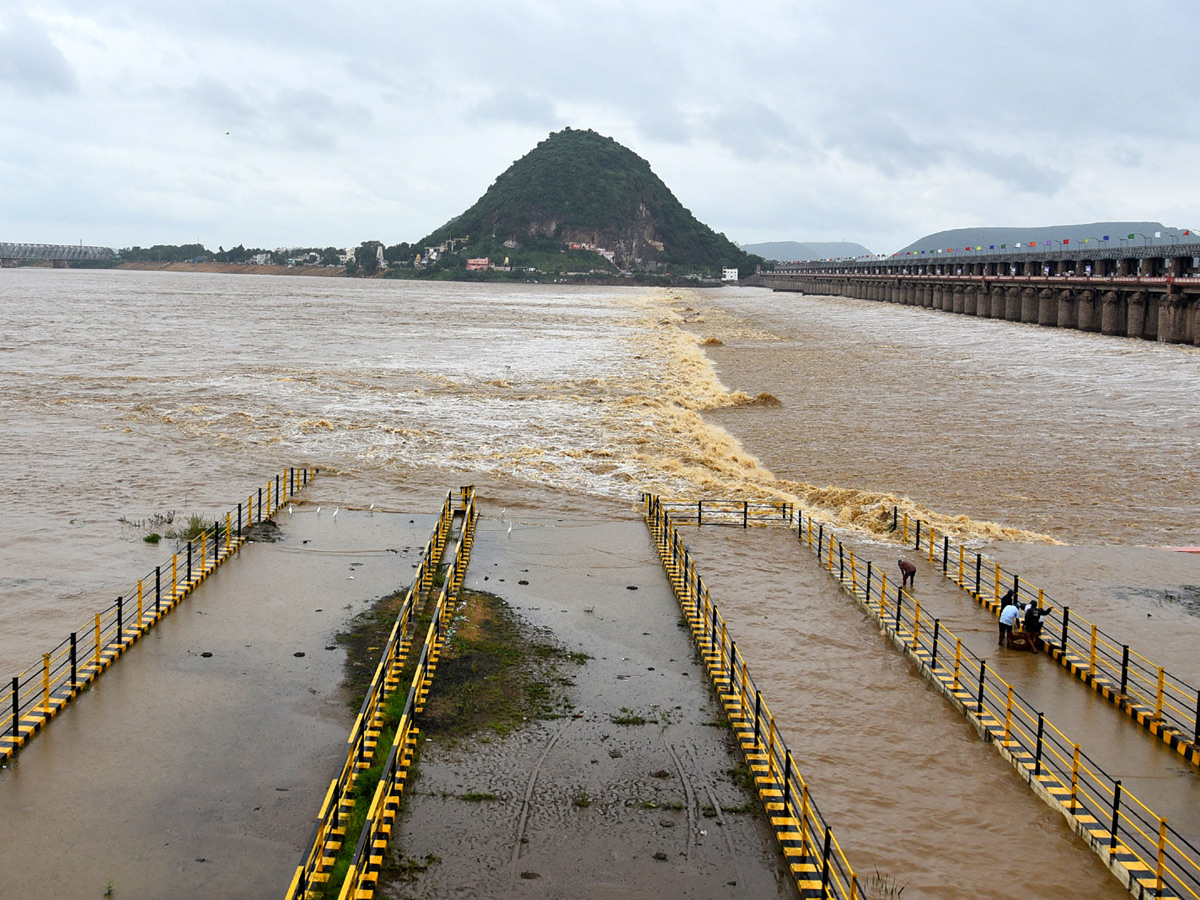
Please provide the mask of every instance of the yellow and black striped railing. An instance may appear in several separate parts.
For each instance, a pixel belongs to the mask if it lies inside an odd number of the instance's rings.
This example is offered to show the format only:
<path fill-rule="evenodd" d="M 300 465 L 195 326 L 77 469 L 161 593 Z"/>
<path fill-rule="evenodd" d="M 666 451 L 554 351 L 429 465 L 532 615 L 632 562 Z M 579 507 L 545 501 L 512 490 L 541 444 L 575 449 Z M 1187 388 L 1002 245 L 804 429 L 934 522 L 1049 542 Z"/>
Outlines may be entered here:
<path fill-rule="evenodd" d="M 473 487 L 464 487 L 458 497 L 449 494 L 399 614 L 350 737 L 346 762 L 325 796 L 310 843 L 286 893 L 287 900 L 303 900 L 313 894 L 362 900 L 372 897 L 380 875 L 383 855 L 398 813 L 399 801 L 416 748 L 417 730 L 415 717 L 424 707 L 467 568 L 478 516 Z M 431 588 L 441 567 L 442 555 L 451 538 L 456 517 L 461 521 L 455 557 L 446 572 L 415 667 L 414 676 L 361 831 L 358 836 L 346 834 L 345 825 L 354 804 L 351 793 L 359 773 L 375 765 L 375 753 L 383 724 L 383 704 L 400 687 L 399 678 L 411 648 L 411 640 L 405 636 L 418 611 L 426 585 Z M 346 840 L 356 840 L 354 852 L 341 884 L 329 883 L 336 859 Z"/>
<path fill-rule="evenodd" d="M 289 468 L 282 472 L 183 545 L 165 565 L 156 566 L 154 570 L 94 616 L 93 620 L 73 633 L 0 690 L 0 760 L 12 756 L 120 656 L 244 543 L 246 530 L 270 517 L 318 473 L 314 468 Z"/>
<path fill-rule="evenodd" d="M 452 494 L 448 493 L 433 532 L 426 544 L 414 575 L 412 585 L 406 593 L 350 733 L 345 761 L 337 777 L 333 780 L 322 804 L 306 851 L 293 877 L 287 896 L 299 900 L 307 895 L 311 888 L 326 882 L 344 841 L 344 825 L 354 806 L 352 791 L 358 775 L 373 764 L 375 751 L 384 723 L 384 704 L 400 687 L 400 676 L 410 648 L 412 625 L 425 591 L 440 567 L 442 554 L 456 508 Z"/>
<path fill-rule="evenodd" d="M 1128 714 L 1130 718 L 1164 742 L 1190 764 L 1200 767 L 1200 690 L 1134 650 L 1079 615 L 1072 616 L 1070 607 L 1058 604 L 1041 589 L 979 553 L 972 552 L 919 519 L 911 522 L 906 514 L 901 521 L 894 510 L 895 532 L 906 546 L 928 553 L 928 563 L 998 617 L 1002 598 L 1011 588 L 1024 604 L 1036 600 L 1041 607 L 1052 607 L 1043 624 L 1048 654 L 1083 683 Z"/>
<path fill-rule="evenodd" d="M 819 809 L 760 692 L 750 676 L 748 665 L 732 638 L 676 528 L 674 516 L 682 510 L 683 521 L 697 522 L 695 502 L 662 501 L 653 495 L 642 494 L 644 516 L 707 671 L 735 733 L 759 795 L 802 898 L 847 898 L 853 900 L 862 895 L 855 873 Z M 769 518 L 778 523 L 781 519 L 777 507 Z M 715 501 L 705 501 L 705 509 L 720 508 Z M 706 523 L 700 515 L 700 524 L 719 524 L 715 516 Z"/>
<path fill-rule="evenodd" d="M 819 562 L 920 668 L 923 675 L 961 710 L 1050 806 L 1059 810 L 1136 897 L 1200 899 L 1200 850 L 1099 766 L 1041 712 L 1035 710 L 1012 686 L 989 670 L 985 661 L 963 648 L 961 639 L 941 626 L 940 620 L 922 613 L 920 602 L 898 585 L 889 586 L 886 573 L 857 558 L 830 526 L 798 512 L 791 524 L 799 541 L 814 552 Z"/>

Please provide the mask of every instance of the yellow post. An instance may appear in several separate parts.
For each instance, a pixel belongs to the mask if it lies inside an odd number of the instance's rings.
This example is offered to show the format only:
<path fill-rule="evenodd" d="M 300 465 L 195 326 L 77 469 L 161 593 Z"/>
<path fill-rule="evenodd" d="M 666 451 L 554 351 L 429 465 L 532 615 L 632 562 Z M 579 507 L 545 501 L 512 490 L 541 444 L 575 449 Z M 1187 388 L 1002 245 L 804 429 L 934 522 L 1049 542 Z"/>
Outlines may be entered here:
<path fill-rule="evenodd" d="M 1038 607 L 1045 607 L 1044 598 L 1044 592 L 1042 588 L 1038 588 Z"/>
<path fill-rule="evenodd" d="M 853 551 L 850 551 L 850 567 L 852 582 L 852 594 L 857 598 L 857 582 L 855 561 Z"/>
<path fill-rule="evenodd" d="M 801 857 L 808 856 L 808 849 L 807 824 L 809 804 L 809 790 L 806 783 L 802 783 L 802 797 L 800 823 L 801 845 Z"/>
<path fill-rule="evenodd" d="M 1014 689 L 1012 685 L 1009 685 L 1007 694 L 1005 728 L 1005 741 L 1009 740 L 1011 736 L 1011 728 L 1012 708 Z"/>
<path fill-rule="evenodd" d="M 885 614 L 886 608 L 887 586 L 887 576 L 885 571 L 881 575 L 881 586 L 879 598 L 879 617 L 882 619 Z"/>
<path fill-rule="evenodd" d="M 998 606 L 1000 597 L 1001 569 L 1000 564 L 996 563 L 994 567 L 994 592 L 993 601 L 994 605 Z"/>
<path fill-rule="evenodd" d="M 746 692 L 747 674 L 747 665 L 743 660 L 739 689 L 739 699 L 742 715 L 745 716 L 747 708 Z"/>
<path fill-rule="evenodd" d="M 1096 669 L 1097 641 L 1097 634 L 1098 630 L 1097 626 L 1093 623 L 1091 631 L 1089 662 L 1089 674 L 1094 676 Z"/>
<path fill-rule="evenodd" d="M 282 473 L 282 485 L 283 485 L 279 501 L 281 506 L 287 501 L 288 491 L 288 485 L 287 468 L 285 467 Z"/>
<path fill-rule="evenodd" d="M 172 557 L 172 577 L 171 594 L 173 600 L 176 596 L 178 580 L 178 555 L 176 552 Z"/>
<path fill-rule="evenodd" d="M 50 667 L 50 654 L 46 652 L 43 656 L 43 707 L 46 713 L 49 714 L 50 702 L 50 677 L 49 673 Z"/>
<path fill-rule="evenodd" d="M 1080 744 L 1074 744 L 1073 759 L 1071 777 L 1071 812 L 1074 813 L 1077 808 L 1078 771 L 1079 767 Z"/>
<path fill-rule="evenodd" d="M 829 536 L 829 543 L 827 557 L 827 568 L 830 573 L 832 572 L 833 564 L 833 555 L 835 539 L 831 529 Z"/>
<path fill-rule="evenodd" d="M 719 655 L 719 659 L 721 668 L 720 671 L 723 677 L 727 670 L 725 662 L 725 650 L 727 639 L 727 630 L 725 622 L 722 618 L 720 622 L 721 628 L 721 635 L 719 643 L 720 650 Z"/>
<path fill-rule="evenodd" d="M 1156 706 L 1155 717 L 1161 721 L 1162 715 L 1164 701 L 1165 669 L 1159 666 L 1158 673 Z"/>
<path fill-rule="evenodd" d="M 931 525 L 928 531 L 929 550 L 929 554 L 928 558 L 930 563 L 932 564 L 934 560 L 935 542 L 936 533 L 932 525 Z"/>
<path fill-rule="evenodd" d="M 956 644 L 954 666 L 954 671 L 953 686 L 956 691 L 960 687 L 961 650 L 962 646 L 961 638 L 956 638 Z"/>
<path fill-rule="evenodd" d="M 958 576 L 957 583 L 960 590 L 963 586 L 964 582 L 964 547 L 961 543 L 958 548 L 959 552 L 958 569 Z"/>
<path fill-rule="evenodd" d="M 903 523 L 903 541 L 906 545 L 908 541 L 908 529 L 909 517 L 907 513 L 905 513 Z"/>
<path fill-rule="evenodd" d="M 101 615 L 96 613 L 95 618 L 94 634 L 95 634 L 94 661 L 98 667 L 100 661 L 101 633 Z"/>
<path fill-rule="evenodd" d="M 226 554 L 228 554 L 231 537 L 231 514 L 227 511 L 225 518 L 225 542 Z"/>
<path fill-rule="evenodd" d="M 143 624 L 143 580 L 139 579 L 138 583 L 137 604 L 137 627 L 139 632 L 141 631 Z"/>
<path fill-rule="evenodd" d="M 254 494 L 252 493 L 248 496 L 247 515 L 247 520 L 246 524 L 247 528 L 251 527 L 254 522 L 253 508 L 254 500 Z"/>
<path fill-rule="evenodd" d="M 918 599 L 915 604 L 915 608 L 913 630 L 913 641 L 914 649 L 919 647 L 919 633 L 921 621 L 920 616 L 920 602 Z"/>
<path fill-rule="evenodd" d="M 809 519 L 808 536 L 808 547 L 811 552 L 813 545 L 813 539 L 812 518 L 811 514 Z"/>
<path fill-rule="evenodd" d="M 269 479 L 266 486 L 266 495 L 265 506 L 267 513 L 267 518 L 270 518 L 273 508 L 271 497 L 272 483 Z"/>
<path fill-rule="evenodd" d="M 768 740 L 768 773 L 774 781 L 774 751 L 775 735 L 776 731 L 775 726 L 775 721 L 773 715 L 768 714 L 769 723 Z"/>

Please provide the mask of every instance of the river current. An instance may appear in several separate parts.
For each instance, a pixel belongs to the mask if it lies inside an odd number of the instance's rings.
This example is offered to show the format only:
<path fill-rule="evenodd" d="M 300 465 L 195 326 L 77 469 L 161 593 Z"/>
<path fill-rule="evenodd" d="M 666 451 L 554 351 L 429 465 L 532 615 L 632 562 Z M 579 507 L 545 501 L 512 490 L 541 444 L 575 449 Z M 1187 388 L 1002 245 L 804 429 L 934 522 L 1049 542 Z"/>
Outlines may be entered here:
<path fill-rule="evenodd" d="M 893 554 L 884 534 L 893 507 L 935 522 L 1065 596 L 1088 591 L 1092 619 L 1155 650 L 1173 672 L 1200 682 L 1200 558 L 1153 548 L 1200 544 L 1197 496 L 1200 354 L 1197 350 L 851 300 L 736 288 L 702 291 L 546 286 L 500 286 L 168 273 L 23 269 L 0 271 L 0 407 L 6 426 L 0 453 L 0 673 L 17 674 L 170 552 L 141 541 L 153 516 L 222 513 L 283 466 L 316 465 L 337 478 L 345 505 L 423 511 L 446 489 L 474 483 L 485 506 L 531 516 L 627 517 L 644 489 L 670 496 L 757 496 L 795 500 Z M 928 719 L 931 697 L 900 667 L 881 643 L 873 665 L 838 678 L 833 657 L 790 662 L 796 630 L 837 629 L 837 647 L 877 641 L 849 609 L 817 627 L 810 611 L 768 596 L 779 577 L 745 542 L 707 537 L 714 581 L 745 618 L 747 656 L 781 675 L 817 666 L 826 674 L 817 709 L 839 709 L 842 723 L 889 717 L 899 723 Z M 998 818 L 1027 815 L 1028 790 L 994 763 L 962 725 L 940 712 L 934 736 L 890 752 L 920 755 L 916 771 L 896 763 L 894 777 L 920 782 L 941 759 L 961 792 L 975 787 Z M 977 879 L 976 896 L 987 896 L 999 873 L 978 864 L 992 836 L 964 836 L 959 794 L 940 799 L 947 827 L 930 841 L 963 840 L 964 873 L 921 868 L 922 851 L 886 853 L 888 870 L 906 875 L 920 896 L 961 896 L 937 883 Z M 830 809 L 850 815 L 858 805 L 844 732 L 805 729 L 805 750 L 844 775 Z M 777 715 L 807 720 L 814 700 L 770 695 Z M 880 819 L 893 837 L 912 830 L 910 813 Z M 770 629 L 744 601 L 758 592 L 769 607 Z M 1038 836 L 1062 826 L 1039 816 Z M 813 584 L 832 607 L 839 595 Z"/>

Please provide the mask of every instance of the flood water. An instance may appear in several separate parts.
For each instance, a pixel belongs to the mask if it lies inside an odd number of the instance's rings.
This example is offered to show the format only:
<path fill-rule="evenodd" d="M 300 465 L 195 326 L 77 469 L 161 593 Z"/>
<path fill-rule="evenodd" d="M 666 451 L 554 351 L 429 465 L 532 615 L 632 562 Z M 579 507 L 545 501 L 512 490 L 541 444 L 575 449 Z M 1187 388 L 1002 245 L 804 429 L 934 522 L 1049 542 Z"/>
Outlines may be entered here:
<path fill-rule="evenodd" d="M 632 515 L 639 490 L 674 496 L 769 496 L 793 499 L 854 531 L 885 560 L 896 556 L 882 525 L 894 505 L 944 525 L 1049 591 L 1183 677 L 1196 679 L 1200 622 L 1200 558 L 1155 548 L 1200 544 L 1197 495 L 1200 351 L 840 298 L 818 298 L 743 288 L 702 291 L 464 285 L 186 274 L 18 269 L 0 271 L 0 406 L 8 438 L 0 450 L 0 677 L 19 673 L 171 553 L 141 541 L 152 515 L 222 514 L 285 465 L 319 465 L 344 506 L 430 512 L 446 489 L 475 483 L 485 508 L 608 518 Z M 905 669 L 832 587 L 810 573 L 820 613 L 767 591 L 782 567 L 813 570 L 801 553 L 706 533 L 700 571 L 721 583 L 720 602 L 749 660 L 790 694 L 768 698 L 788 740 L 822 772 L 813 789 L 843 842 L 912 886 L 906 897 L 1011 896 L 1013 855 L 1005 850 L 1029 827 L 1040 852 L 1035 869 L 1077 874 L 1054 891 L 1065 896 L 1122 896 L 1116 882 L 944 704 Z M 738 585 L 761 587 L 762 611 Z M 883 772 L 893 800 L 868 781 Z M 861 666 L 834 665 L 852 651 Z"/>

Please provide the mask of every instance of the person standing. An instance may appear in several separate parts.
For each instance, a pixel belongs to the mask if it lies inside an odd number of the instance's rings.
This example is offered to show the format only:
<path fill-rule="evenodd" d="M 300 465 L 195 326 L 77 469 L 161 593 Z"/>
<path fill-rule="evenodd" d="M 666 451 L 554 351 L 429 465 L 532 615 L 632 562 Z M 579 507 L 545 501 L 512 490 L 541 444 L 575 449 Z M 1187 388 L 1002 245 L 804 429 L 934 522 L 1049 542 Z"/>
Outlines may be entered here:
<path fill-rule="evenodd" d="M 1014 627 L 1020 619 L 1021 611 L 1015 591 L 1010 589 L 1003 597 L 1001 603 L 1001 610 L 999 620 L 999 639 L 998 646 L 1002 647 L 1008 645 Z"/>
<path fill-rule="evenodd" d="M 898 566 L 902 574 L 902 588 L 910 586 L 915 587 L 915 581 L 916 565 L 905 559 L 898 560 Z"/>

